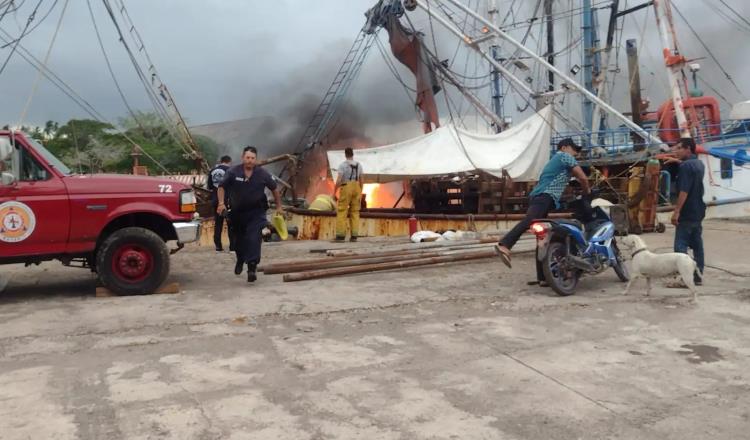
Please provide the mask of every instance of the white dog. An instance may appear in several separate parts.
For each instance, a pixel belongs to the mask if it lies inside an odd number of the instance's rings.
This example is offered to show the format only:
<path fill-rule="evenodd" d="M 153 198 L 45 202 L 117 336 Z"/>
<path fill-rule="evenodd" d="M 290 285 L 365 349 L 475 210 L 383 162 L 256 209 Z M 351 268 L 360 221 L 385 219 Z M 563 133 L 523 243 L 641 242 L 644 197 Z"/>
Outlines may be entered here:
<path fill-rule="evenodd" d="M 694 273 L 697 273 L 702 280 L 702 276 L 695 262 L 689 255 L 681 253 L 674 253 L 656 254 L 649 251 L 641 238 L 635 235 L 623 236 L 619 241 L 632 252 L 632 262 L 630 272 L 630 279 L 623 294 L 627 294 L 633 282 L 638 278 L 642 277 L 646 279 L 647 285 L 646 296 L 651 294 L 651 279 L 664 277 L 679 274 L 685 284 L 693 295 L 692 301 L 697 302 L 697 292 L 694 281 Z"/>

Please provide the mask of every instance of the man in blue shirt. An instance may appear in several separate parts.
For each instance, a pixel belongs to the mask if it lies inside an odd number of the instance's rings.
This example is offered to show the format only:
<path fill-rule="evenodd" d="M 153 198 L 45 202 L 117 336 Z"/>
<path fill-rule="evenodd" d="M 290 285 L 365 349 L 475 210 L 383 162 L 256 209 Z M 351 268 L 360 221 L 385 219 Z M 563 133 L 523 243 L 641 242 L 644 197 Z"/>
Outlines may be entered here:
<path fill-rule="evenodd" d="M 545 166 L 537 184 L 530 194 L 529 205 L 525 218 L 500 240 L 498 247 L 503 262 L 510 268 L 511 264 L 511 250 L 522 234 L 528 230 L 533 220 L 546 217 L 550 211 L 560 206 L 560 198 L 570 179 L 571 175 L 579 182 L 585 194 L 589 194 L 590 190 L 587 177 L 579 165 L 576 158 L 582 149 L 570 138 L 564 138 L 557 145 L 557 152 Z M 537 260 L 537 283 L 544 283 L 544 278 L 540 264 Z"/>
<path fill-rule="evenodd" d="M 243 265 L 247 264 L 247 282 L 253 282 L 257 279 L 256 270 L 261 258 L 262 229 L 268 224 L 266 213 L 269 204 L 264 190 L 269 189 L 274 196 L 277 214 L 283 214 L 281 197 L 276 182 L 271 174 L 261 167 L 256 167 L 257 149 L 251 145 L 243 149 L 242 163 L 227 170 L 224 178 L 217 191 L 218 201 L 217 213 L 222 214 L 227 210 L 224 200 L 228 196 L 231 209 L 230 219 L 233 226 L 234 242 L 237 258 L 234 272 L 237 276 L 243 272 Z"/>
<path fill-rule="evenodd" d="M 687 253 L 689 247 L 693 252 L 693 256 L 699 269 L 702 273 L 704 269 L 704 252 L 702 236 L 702 221 L 705 216 L 706 206 L 703 200 L 704 192 L 703 180 L 705 172 L 705 165 L 697 158 L 695 141 L 691 138 L 683 138 L 673 148 L 673 152 L 676 157 L 676 161 L 680 163 L 677 178 L 678 196 L 671 222 L 676 228 L 674 244 L 674 252 Z M 694 278 L 697 285 L 702 284 L 700 275 L 695 274 Z"/>
<path fill-rule="evenodd" d="M 226 172 L 231 167 L 231 156 L 225 155 L 220 158 L 220 163 L 210 170 L 207 181 L 207 187 L 211 194 L 211 204 L 215 212 L 219 206 L 217 192 L 219 186 L 223 180 Z M 214 212 L 214 237 L 215 248 L 217 252 L 223 252 L 222 235 L 225 216 Z M 227 221 L 230 243 L 230 251 L 234 251 L 232 242 L 231 225 Z M 226 204 L 227 200 L 222 201 Z"/>

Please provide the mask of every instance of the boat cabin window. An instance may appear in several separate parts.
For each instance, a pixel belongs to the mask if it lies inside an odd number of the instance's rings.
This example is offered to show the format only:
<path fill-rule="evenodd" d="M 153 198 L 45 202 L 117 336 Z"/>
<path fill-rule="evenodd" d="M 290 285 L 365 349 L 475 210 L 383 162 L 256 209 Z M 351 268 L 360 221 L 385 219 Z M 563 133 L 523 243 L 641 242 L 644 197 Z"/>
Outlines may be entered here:
<path fill-rule="evenodd" d="M 733 162 L 731 159 L 725 158 L 720 158 L 720 173 L 722 179 L 731 179 L 733 176 L 733 168 L 732 170 Z"/>

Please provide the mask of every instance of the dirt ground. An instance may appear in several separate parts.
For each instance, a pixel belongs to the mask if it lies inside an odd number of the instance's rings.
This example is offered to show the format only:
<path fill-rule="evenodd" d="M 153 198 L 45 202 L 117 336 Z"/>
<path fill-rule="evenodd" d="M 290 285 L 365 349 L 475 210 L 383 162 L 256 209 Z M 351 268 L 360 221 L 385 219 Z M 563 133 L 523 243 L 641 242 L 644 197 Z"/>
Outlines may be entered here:
<path fill-rule="evenodd" d="M 369 439 L 741 439 L 750 431 L 750 293 L 746 248 L 750 248 L 750 223 L 712 221 L 705 224 L 708 269 L 697 306 L 689 303 L 687 290 L 667 289 L 658 281 L 651 297 L 641 296 L 646 282 L 639 282 L 630 296 L 620 295 L 624 287 L 612 271 L 583 280 L 575 297 L 556 297 L 551 290 L 525 285 L 534 275 L 531 255 L 517 255 L 512 272 L 495 260 L 283 284 L 280 275 L 262 276 L 252 286 L 232 274 L 232 255 L 194 246 L 173 256 L 171 280 L 182 284 L 182 294 L 105 298 L 94 298 L 95 280 L 90 272 L 49 262 L 38 267 L 2 266 L 0 270 L 9 283 L 0 295 L 0 439 Z M 308 250 L 330 245 L 308 241 L 265 245 L 265 261 L 314 256 Z M 674 230 L 643 236 L 653 250 L 669 251 Z"/>

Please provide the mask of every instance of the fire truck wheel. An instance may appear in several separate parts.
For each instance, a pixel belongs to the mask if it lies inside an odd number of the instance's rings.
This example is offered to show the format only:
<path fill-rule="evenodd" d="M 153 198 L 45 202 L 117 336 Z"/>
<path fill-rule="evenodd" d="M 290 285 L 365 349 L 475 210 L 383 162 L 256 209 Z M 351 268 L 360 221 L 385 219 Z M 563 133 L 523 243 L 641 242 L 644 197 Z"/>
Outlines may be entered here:
<path fill-rule="evenodd" d="M 147 229 L 135 227 L 129 227 L 118 230 L 106 238 L 97 253 L 96 258 L 98 276 L 103 285 L 110 290 L 120 295 L 139 295 L 152 293 L 160 287 L 169 273 L 169 252 L 165 242 L 155 233 Z"/>

